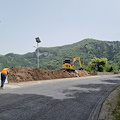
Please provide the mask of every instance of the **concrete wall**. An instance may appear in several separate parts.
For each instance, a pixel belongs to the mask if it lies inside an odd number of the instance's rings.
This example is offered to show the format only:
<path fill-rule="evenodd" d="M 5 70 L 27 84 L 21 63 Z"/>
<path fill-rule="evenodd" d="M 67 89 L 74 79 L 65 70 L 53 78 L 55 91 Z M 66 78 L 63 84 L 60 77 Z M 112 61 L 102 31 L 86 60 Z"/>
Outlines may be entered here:
<path fill-rule="evenodd" d="M 113 75 L 115 73 L 113 72 L 98 72 L 97 75 Z"/>
<path fill-rule="evenodd" d="M 116 73 L 113 72 L 99 72 L 95 73 L 88 73 L 91 75 L 112 75 Z"/>

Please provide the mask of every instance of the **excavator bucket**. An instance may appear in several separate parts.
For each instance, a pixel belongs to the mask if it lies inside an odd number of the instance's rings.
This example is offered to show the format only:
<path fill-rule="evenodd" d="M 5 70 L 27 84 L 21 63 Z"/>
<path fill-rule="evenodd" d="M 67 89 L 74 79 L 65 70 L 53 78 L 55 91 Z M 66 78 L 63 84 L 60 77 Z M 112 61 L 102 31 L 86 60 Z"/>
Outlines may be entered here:
<path fill-rule="evenodd" d="M 83 68 L 79 68 L 79 70 L 85 70 Z"/>

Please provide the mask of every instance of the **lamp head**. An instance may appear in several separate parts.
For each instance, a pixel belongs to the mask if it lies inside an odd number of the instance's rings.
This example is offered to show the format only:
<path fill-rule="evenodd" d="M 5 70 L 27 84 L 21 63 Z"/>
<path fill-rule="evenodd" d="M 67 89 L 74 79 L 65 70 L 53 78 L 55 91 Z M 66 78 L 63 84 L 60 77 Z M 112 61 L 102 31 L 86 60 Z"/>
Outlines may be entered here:
<path fill-rule="evenodd" d="M 40 43 L 41 41 L 39 37 L 35 38 L 37 43 Z"/>

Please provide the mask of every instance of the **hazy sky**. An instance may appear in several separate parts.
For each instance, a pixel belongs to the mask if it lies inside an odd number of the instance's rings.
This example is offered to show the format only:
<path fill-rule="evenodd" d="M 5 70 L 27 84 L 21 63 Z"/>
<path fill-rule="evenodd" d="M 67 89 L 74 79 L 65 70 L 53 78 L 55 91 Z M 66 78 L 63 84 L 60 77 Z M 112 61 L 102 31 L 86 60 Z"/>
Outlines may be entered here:
<path fill-rule="evenodd" d="M 41 41 L 42 41 L 39 45 L 39 47 L 44 47 L 59 46 L 67 44 L 71 44 L 82 40 L 86 38 L 92 38 L 101 40 L 116 41 L 120 40 L 120 0 L 0 0 L 0 54 L 5 55 L 3 54 L 12 53 L 23 54 L 28 52 L 32 52 L 36 49 L 32 46 L 37 46 L 35 39 L 36 37 L 40 37 Z"/>

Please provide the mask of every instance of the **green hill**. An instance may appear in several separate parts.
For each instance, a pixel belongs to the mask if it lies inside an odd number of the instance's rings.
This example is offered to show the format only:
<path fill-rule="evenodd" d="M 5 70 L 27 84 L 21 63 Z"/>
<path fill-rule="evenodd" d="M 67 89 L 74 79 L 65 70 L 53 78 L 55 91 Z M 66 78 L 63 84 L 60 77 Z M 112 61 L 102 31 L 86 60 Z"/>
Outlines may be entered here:
<path fill-rule="evenodd" d="M 96 57 L 101 58 L 106 58 L 108 59 L 108 63 L 113 65 L 114 64 L 120 66 L 120 61 L 119 63 L 120 57 L 120 42 L 118 41 L 103 41 L 92 39 L 85 39 L 76 43 L 62 46 L 54 47 L 41 47 L 39 48 L 40 62 L 40 67 L 44 69 L 49 69 L 56 70 L 61 69 L 63 62 L 64 58 L 70 58 L 72 59 L 76 57 L 80 57 L 81 59 L 82 65 L 86 65 L 90 62 L 92 58 Z M 29 53 L 22 55 L 10 53 L 5 55 L 6 56 L 1 55 L 0 58 L 0 64 L 1 68 L 6 66 L 11 67 L 37 67 L 37 61 L 36 52 L 32 52 L 34 53 Z M 77 61 L 75 64 L 75 68 L 79 69 L 79 65 Z"/>

